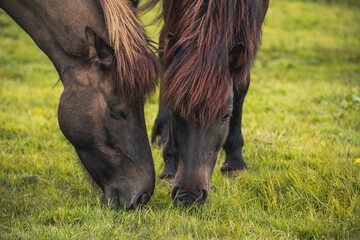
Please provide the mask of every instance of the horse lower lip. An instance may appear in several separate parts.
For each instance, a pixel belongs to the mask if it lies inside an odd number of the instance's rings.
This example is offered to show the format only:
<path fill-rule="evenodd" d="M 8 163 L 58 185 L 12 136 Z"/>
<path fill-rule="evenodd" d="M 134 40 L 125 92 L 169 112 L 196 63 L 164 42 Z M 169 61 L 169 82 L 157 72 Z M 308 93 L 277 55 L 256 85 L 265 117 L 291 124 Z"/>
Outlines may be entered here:
<path fill-rule="evenodd" d="M 181 202 L 192 204 L 196 202 L 197 198 L 196 198 L 193 196 L 184 196 L 178 199 L 182 201 Z"/>
<path fill-rule="evenodd" d="M 179 188 L 174 188 L 172 196 L 175 203 L 179 203 L 185 205 L 191 205 L 195 204 L 200 205 L 206 201 L 207 195 L 205 190 L 201 191 L 192 192 L 180 190 Z"/>

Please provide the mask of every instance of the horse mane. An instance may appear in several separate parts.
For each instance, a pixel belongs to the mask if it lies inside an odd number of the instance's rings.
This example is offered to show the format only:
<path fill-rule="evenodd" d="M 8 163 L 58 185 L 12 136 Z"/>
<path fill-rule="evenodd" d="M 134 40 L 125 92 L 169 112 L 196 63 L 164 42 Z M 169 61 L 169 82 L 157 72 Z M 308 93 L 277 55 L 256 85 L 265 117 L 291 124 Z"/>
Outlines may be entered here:
<path fill-rule="evenodd" d="M 115 66 L 113 68 L 114 78 L 114 88 L 116 93 L 125 95 L 128 101 L 135 103 L 142 103 L 144 100 L 144 96 L 155 88 L 157 80 L 157 75 L 160 69 L 160 65 L 156 56 L 150 49 L 152 43 L 147 37 L 136 16 L 136 11 L 129 0 L 100 0 L 108 32 L 111 45 L 114 49 L 116 60 Z"/>
<path fill-rule="evenodd" d="M 206 124 L 219 117 L 227 109 L 224 109 L 228 100 L 231 82 L 238 90 L 247 81 L 251 65 L 255 57 L 261 37 L 261 27 L 267 8 L 268 0 L 181 0 L 164 0 L 164 22 L 163 33 L 168 34 L 173 34 L 175 39 L 174 43 L 164 54 L 163 62 L 165 69 L 161 84 L 161 100 L 171 110 L 177 112 L 186 119 L 202 125 Z M 228 64 L 228 58 L 231 48 L 241 41 L 246 47 L 246 58 L 244 64 L 234 72 L 230 72 Z"/>

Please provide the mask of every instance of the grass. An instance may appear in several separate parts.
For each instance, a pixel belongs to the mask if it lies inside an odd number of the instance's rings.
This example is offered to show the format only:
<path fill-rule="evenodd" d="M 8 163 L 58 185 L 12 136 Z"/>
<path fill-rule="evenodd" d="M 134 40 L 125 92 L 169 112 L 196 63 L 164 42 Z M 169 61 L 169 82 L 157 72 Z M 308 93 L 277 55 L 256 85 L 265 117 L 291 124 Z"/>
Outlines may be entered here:
<path fill-rule="evenodd" d="M 128 212 L 110 210 L 100 204 L 101 191 L 92 182 L 80 163 L 72 147 L 60 132 L 57 122 L 57 103 L 63 88 L 61 84 L 53 87 L 59 77 L 51 63 L 32 41 L 4 12 L 0 11 L 0 239 L 235 239 L 360 239 L 360 164 L 355 162 L 360 156 L 360 7 L 356 4 L 336 4 L 341 1 L 286 1 L 272 0 L 264 29 L 262 47 L 252 72 L 252 84 L 245 103 L 243 131 L 246 143 L 244 154 L 249 167 L 248 173 L 235 179 L 223 178 L 219 169 L 224 160 L 224 152 L 220 153 L 211 181 L 211 190 L 208 201 L 199 208 L 179 208 L 173 205 L 170 196 L 170 183 L 157 180 L 154 196 L 145 207 Z M 146 119 L 149 133 L 157 113 L 157 96 L 153 95 L 146 105 Z M 161 150 L 154 145 L 152 148 L 157 175 L 162 171 Z"/>

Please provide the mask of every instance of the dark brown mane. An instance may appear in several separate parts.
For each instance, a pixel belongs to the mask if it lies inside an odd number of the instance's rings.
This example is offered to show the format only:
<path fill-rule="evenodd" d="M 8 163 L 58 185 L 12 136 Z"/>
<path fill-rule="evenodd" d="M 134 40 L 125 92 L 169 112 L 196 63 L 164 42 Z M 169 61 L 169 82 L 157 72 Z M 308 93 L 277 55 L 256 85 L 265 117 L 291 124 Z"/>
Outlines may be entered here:
<path fill-rule="evenodd" d="M 100 0 L 109 35 L 110 43 L 115 52 L 116 64 L 113 68 L 114 76 L 114 87 L 116 92 L 126 96 L 127 100 L 133 103 L 139 103 L 143 102 L 144 96 L 149 92 L 155 88 L 160 65 L 156 56 L 150 49 L 151 45 L 151 41 L 147 37 L 136 16 L 134 6 L 127 0 Z"/>
<path fill-rule="evenodd" d="M 268 0 L 196 0 L 164 0 L 164 14 L 165 22 L 163 30 L 165 34 L 173 34 L 176 42 L 164 55 L 165 72 L 162 81 L 162 101 L 173 111 L 177 111 L 186 119 L 203 125 L 218 117 L 224 110 L 229 94 L 231 79 L 228 63 L 228 53 L 234 45 L 241 42 L 246 46 L 246 59 L 244 65 L 233 74 L 234 86 L 238 88 L 245 82 L 249 74 L 251 64 L 255 57 L 260 40 L 262 23 L 266 12 Z"/>

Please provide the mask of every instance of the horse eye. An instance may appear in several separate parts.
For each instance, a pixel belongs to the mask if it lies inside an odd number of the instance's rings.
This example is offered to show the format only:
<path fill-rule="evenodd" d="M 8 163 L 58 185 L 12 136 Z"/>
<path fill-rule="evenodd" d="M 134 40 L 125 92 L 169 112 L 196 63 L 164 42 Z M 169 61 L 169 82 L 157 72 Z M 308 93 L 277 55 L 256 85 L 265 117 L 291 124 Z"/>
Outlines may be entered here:
<path fill-rule="evenodd" d="M 228 112 L 223 116 L 222 120 L 223 122 L 227 121 L 232 117 L 232 113 L 230 112 Z"/>
<path fill-rule="evenodd" d="M 126 115 L 122 110 L 111 108 L 110 111 L 111 117 L 115 119 L 126 119 Z"/>

